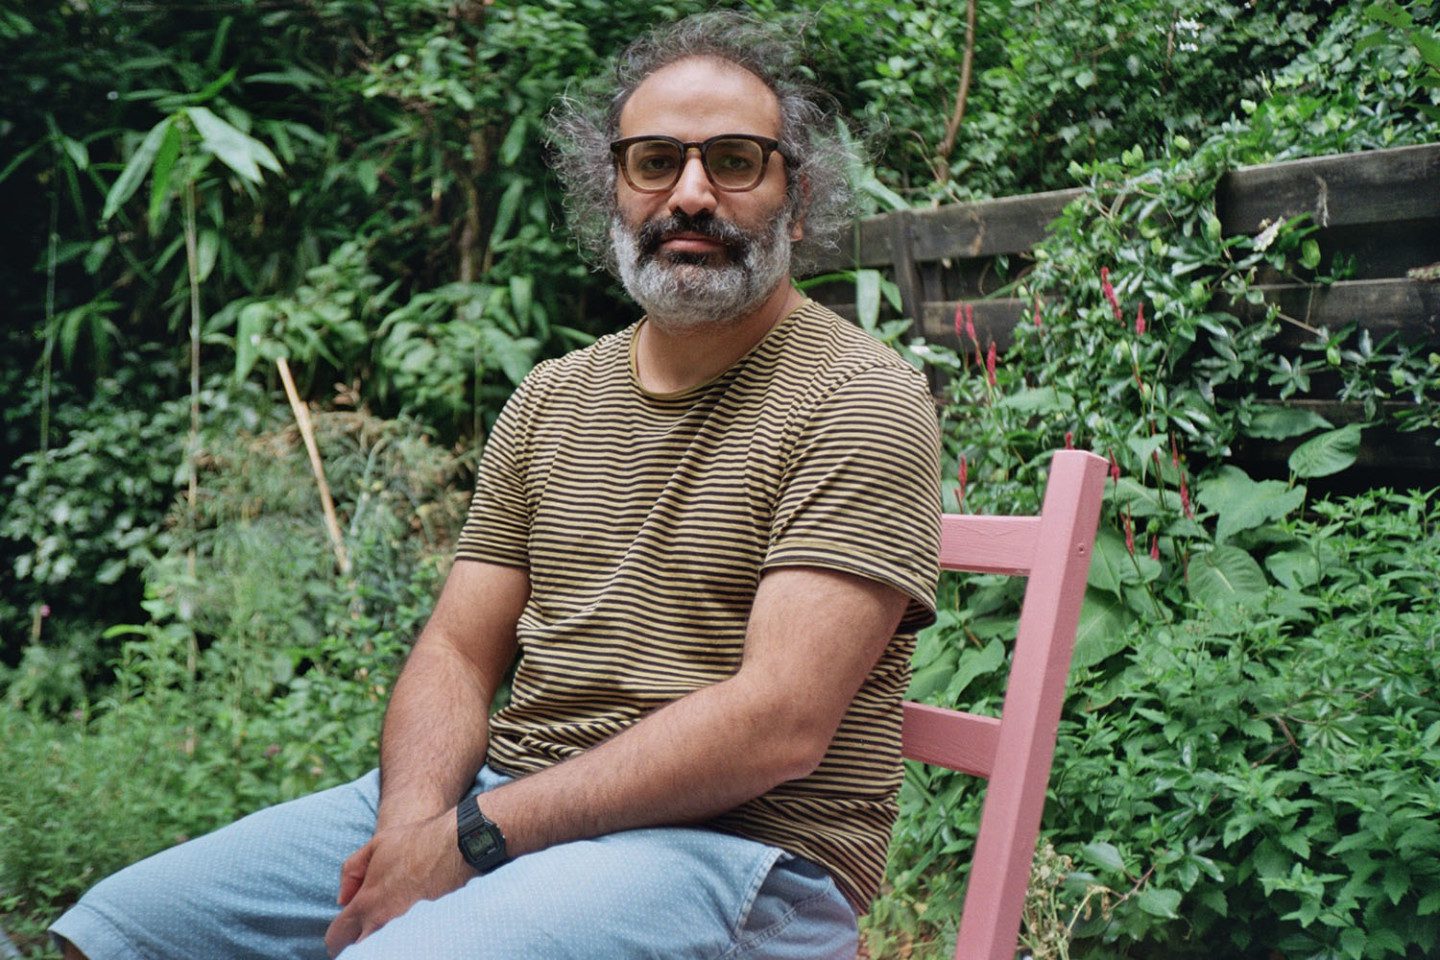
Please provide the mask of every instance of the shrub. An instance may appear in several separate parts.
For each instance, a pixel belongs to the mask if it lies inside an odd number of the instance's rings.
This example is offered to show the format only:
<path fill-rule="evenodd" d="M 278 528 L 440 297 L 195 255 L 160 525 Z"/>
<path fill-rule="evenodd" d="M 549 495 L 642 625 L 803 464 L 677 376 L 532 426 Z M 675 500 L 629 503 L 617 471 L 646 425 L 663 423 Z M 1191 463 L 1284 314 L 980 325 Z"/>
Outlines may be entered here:
<path fill-rule="evenodd" d="M 170 515 L 170 549 L 147 567 L 146 622 L 111 629 L 111 638 L 122 641 L 111 694 L 66 716 L 52 718 L 0 708 L 0 732 L 19 773 L 0 781 L 0 908 L 32 933 L 95 880 L 125 864 L 256 809 L 358 776 L 377 762 L 380 720 L 391 682 L 434 600 L 465 505 L 460 461 L 436 446 L 414 424 L 343 412 L 316 416 L 316 429 L 353 563 L 349 574 L 338 573 L 322 522 L 314 480 L 294 427 L 214 444 L 204 463 L 196 512 L 179 502 Z M 102 806 L 123 828 L 102 844 L 95 842 L 94 810 Z"/>

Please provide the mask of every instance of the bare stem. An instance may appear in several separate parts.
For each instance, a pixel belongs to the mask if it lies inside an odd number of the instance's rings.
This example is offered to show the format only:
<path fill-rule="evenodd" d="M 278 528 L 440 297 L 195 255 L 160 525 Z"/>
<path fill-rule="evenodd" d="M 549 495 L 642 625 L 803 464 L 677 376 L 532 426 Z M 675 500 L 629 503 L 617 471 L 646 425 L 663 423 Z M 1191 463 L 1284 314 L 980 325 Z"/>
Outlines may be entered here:
<path fill-rule="evenodd" d="M 972 77 L 976 28 L 976 0 L 967 0 L 967 25 L 965 49 L 963 55 L 961 73 L 954 110 L 946 128 L 946 134 L 939 148 L 935 163 L 936 182 L 944 183 L 949 177 L 949 157 L 954 147 L 965 112 Z"/>
<path fill-rule="evenodd" d="M 288 399 L 307 450 L 312 471 L 318 487 L 326 527 L 341 575 L 348 576 L 352 570 L 338 522 L 330 489 L 325 474 L 308 409 L 299 396 L 286 358 L 280 357 L 275 361 Z"/>

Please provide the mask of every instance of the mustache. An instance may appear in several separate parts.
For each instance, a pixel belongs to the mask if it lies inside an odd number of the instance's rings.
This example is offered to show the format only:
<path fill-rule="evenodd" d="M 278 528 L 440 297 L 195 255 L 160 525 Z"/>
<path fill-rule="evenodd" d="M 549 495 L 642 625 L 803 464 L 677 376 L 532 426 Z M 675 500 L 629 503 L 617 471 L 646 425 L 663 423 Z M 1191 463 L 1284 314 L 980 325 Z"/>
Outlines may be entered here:
<path fill-rule="evenodd" d="M 722 243 L 730 252 L 733 259 L 742 259 L 749 251 L 751 244 L 750 237 L 736 224 L 707 213 L 695 216 L 679 211 L 671 215 L 650 220 L 642 225 L 637 234 L 637 246 L 642 257 L 653 258 L 664 241 L 678 234 L 685 233 L 698 235 Z"/>

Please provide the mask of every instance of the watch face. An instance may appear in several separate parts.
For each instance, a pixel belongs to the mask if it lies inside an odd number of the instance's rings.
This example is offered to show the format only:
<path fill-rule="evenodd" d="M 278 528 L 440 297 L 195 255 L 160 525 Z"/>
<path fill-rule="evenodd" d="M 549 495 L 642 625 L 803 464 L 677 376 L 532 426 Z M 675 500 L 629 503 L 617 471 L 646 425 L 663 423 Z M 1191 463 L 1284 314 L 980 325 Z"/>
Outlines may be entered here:
<path fill-rule="evenodd" d="M 479 830 L 466 834 L 461 841 L 466 858 L 473 862 L 482 861 L 495 853 L 498 846 L 496 839 L 490 830 Z"/>

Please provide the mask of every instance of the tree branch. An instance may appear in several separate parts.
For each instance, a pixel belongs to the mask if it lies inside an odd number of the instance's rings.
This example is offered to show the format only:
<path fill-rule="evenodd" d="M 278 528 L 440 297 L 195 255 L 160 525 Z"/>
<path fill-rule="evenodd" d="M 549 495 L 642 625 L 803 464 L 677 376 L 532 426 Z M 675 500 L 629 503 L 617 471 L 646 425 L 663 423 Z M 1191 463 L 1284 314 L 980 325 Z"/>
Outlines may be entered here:
<path fill-rule="evenodd" d="M 967 0 L 967 17 L 966 40 L 962 63 L 961 74 L 954 111 L 947 125 L 945 137 L 940 147 L 934 164 L 937 183 L 945 183 L 949 176 L 949 157 L 954 147 L 960 126 L 964 117 L 972 77 L 976 28 L 976 0 Z"/>

